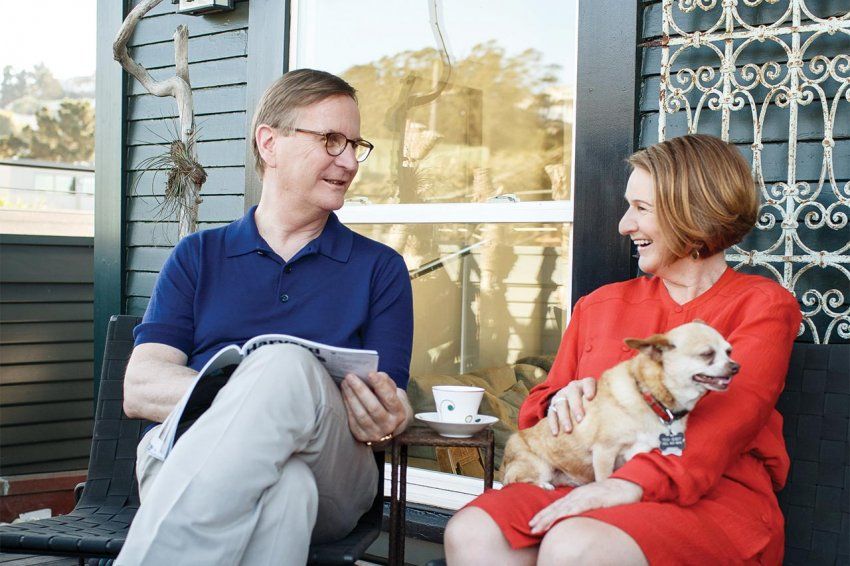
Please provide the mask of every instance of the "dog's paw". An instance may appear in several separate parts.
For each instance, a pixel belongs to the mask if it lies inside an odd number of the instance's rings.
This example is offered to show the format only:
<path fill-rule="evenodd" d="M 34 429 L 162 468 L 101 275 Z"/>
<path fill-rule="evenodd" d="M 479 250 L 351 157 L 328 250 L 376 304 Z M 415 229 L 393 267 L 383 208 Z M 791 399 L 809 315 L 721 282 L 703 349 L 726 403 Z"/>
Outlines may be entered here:
<path fill-rule="evenodd" d="M 548 482 L 539 482 L 535 484 L 537 485 L 543 489 L 549 491 L 551 491 L 555 489 L 555 487 L 552 483 Z"/>

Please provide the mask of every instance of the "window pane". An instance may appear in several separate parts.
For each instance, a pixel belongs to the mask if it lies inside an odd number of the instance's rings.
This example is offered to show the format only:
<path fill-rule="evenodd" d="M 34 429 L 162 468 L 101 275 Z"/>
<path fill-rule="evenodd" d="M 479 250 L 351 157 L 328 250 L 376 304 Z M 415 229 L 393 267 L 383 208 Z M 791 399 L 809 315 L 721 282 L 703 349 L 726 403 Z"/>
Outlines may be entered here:
<path fill-rule="evenodd" d="M 501 422 L 496 425 L 498 466 L 507 435 L 515 429 L 518 408 L 532 386 L 544 377 L 559 344 L 565 311 L 570 306 L 566 289 L 568 274 L 569 225 L 540 224 L 416 224 L 412 225 L 353 225 L 354 231 L 389 244 L 402 254 L 411 272 L 415 312 L 414 343 L 409 394 L 416 412 L 435 411 L 430 387 L 437 384 L 462 384 L 483 386 L 487 391 L 480 412 L 499 417 Z M 415 465 L 439 469 L 434 450 L 418 450 Z"/>
<path fill-rule="evenodd" d="M 514 194 L 524 201 L 567 199 L 570 195 L 570 181 L 575 41 L 575 0 L 537 0 L 497 4 L 468 0 L 448 0 L 439 4 L 443 8 L 440 30 L 452 59 L 448 66 L 429 19 L 428 3 L 422 0 L 345 2 L 333 0 L 299 2 L 297 36 L 297 66 L 320 68 L 342 75 L 359 91 L 363 136 L 377 146 L 349 191 L 349 197 L 376 203 L 482 202 L 499 195 Z"/>

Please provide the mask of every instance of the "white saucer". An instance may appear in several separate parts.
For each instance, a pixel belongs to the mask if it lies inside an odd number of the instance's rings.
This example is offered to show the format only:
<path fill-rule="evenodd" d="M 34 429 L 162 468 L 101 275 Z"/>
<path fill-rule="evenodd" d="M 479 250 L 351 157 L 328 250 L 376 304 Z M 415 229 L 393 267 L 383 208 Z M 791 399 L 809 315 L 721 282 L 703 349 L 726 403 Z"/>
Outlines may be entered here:
<path fill-rule="evenodd" d="M 470 423 L 450 423 L 441 421 L 438 413 L 434 412 L 427 412 L 414 415 L 416 419 L 424 422 L 442 436 L 452 438 L 468 438 L 487 427 L 499 421 L 497 417 L 485 415 L 479 415 Z"/>

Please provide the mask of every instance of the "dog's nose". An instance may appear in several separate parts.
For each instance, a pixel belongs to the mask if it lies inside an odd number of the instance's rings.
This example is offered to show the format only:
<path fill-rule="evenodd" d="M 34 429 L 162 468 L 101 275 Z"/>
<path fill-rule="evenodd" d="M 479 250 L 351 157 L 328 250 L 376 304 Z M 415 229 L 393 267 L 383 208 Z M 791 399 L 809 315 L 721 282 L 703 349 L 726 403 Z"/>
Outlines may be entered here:
<path fill-rule="evenodd" d="M 740 366 L 738 363 L 730 361 L 728 365 L 731 375 L 733 375 L 737 374 L 740 368 Z"/>

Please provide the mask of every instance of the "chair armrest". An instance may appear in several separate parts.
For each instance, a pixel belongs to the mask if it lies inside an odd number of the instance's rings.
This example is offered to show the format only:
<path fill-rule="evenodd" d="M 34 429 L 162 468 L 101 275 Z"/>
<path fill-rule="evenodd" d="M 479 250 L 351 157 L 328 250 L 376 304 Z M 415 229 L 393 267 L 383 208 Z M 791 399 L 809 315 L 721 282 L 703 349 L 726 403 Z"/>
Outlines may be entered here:
<path fill-rule="evenodd" d="M 79 502 L 82 496 L 85 486 L 85 481 L 77 484 L 74 488 L 74 498 L 75 504 Z"/>

